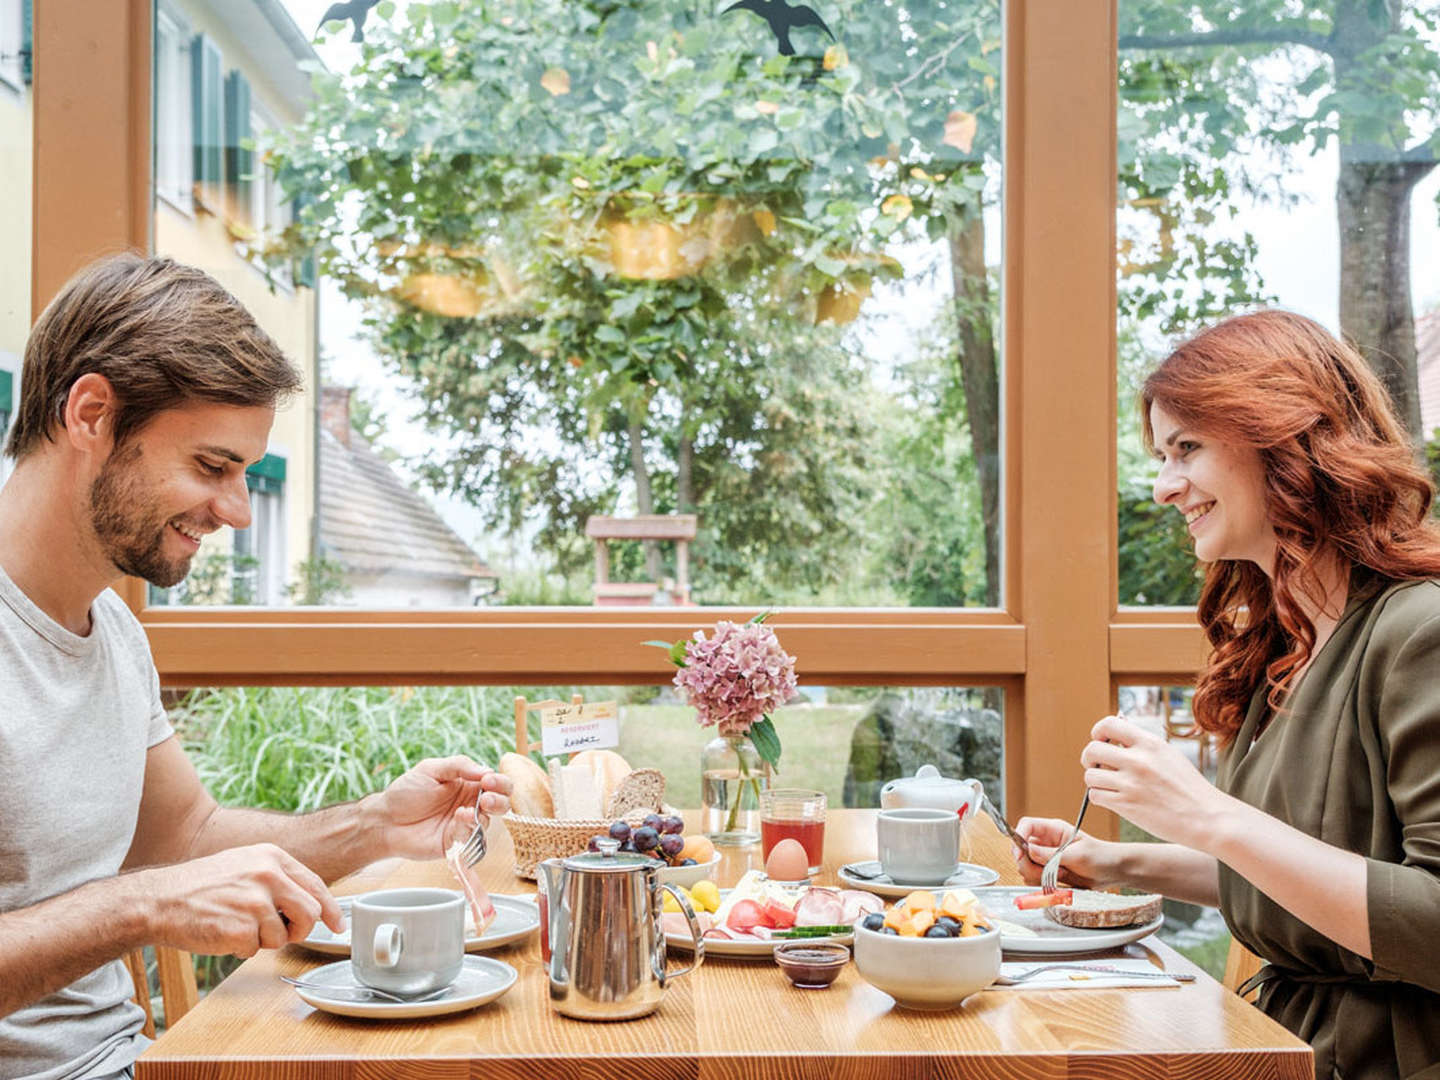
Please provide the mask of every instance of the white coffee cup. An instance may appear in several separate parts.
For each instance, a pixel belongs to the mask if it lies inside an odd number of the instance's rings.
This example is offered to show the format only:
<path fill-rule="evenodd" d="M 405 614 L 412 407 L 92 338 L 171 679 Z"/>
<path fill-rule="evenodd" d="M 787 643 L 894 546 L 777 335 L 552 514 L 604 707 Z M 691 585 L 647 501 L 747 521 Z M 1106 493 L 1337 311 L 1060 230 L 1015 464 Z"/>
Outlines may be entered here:
<path fill-rule="evenodd" d="M 356 898 L 351 905 L 351 963 L 356 980 L 366 986 L 401 995 L 423 994 L 451 984 L 460 974 L 465 953 L 464 898 L 458 891 L 435 888 L 403 888 L 373 892 Z"/>
<path fill-rule="evenodd" d="M 963 819 L 954 811 L 929 808 L 905 808 L 880 810 L 876 823 L 878 856 L 883 872 L 899 885 L 938 885 L 955 873 L 959 866 L 958 855 Z"/>

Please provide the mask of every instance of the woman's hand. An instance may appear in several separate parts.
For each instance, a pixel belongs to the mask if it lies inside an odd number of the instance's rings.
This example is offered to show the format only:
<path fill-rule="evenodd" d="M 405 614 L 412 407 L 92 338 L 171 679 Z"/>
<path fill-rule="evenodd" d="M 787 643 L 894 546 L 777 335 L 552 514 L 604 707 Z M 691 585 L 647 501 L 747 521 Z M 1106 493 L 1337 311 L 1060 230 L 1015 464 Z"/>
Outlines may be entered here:
<path fill-rule="evenodd" d="M 1062 854 L 1059 875 L 1060 885 L 1091 889 L 1119 883 L 1114 879 L 1114 845 L 1090 836 L 1082 831 Z M 1026 884 L 1039 885 L 1043 866 L 1072 830 L 1073 823 L 1060 820 L 1024 817 L 1018 823 L 1015 830 L 1028 841 L 1026 851 L 1011 846 L 1018 870 Z"/>
<path fill-rule="evenodd" d="M 1081 763 L 1085 768 L 1084 779 L 1094 805 L 1111 810 L 1157 838 L 1203 849 L 1202 841 L 1210 833 L 1206 824 L 1213 820 L 1225 798 L 1178 749 L 1156 734 L 1150 733 L 1121 717 L 1107 715 L 1092 728 L 1092 740 L 1081 753 Z"/>

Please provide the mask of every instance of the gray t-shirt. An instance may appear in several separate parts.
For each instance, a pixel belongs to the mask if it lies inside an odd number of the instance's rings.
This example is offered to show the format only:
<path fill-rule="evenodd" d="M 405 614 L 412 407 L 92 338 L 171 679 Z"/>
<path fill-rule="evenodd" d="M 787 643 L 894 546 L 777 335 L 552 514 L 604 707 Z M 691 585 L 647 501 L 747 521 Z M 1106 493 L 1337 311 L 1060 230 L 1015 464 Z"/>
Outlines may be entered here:
<path fill-rule="evenodd" d="M 143 629 L 121 599 L 108 589 L 92 603 L 92 632 L 84 638 L 71 633 L 40 610 L 0 568 L 0 912 L 24 908 L 97 879 L 116 875 L 131 845 L 140 804 L 148 749 L 173 734 L 160 701 L 158 680 Z M 144 1013 L 131 999 L 134 988 L 123 962 L 116 959 L 57 992 L 0 1019 L 0 1076 L 56 1080 L 107 1075 L 130 1065 Z"/>

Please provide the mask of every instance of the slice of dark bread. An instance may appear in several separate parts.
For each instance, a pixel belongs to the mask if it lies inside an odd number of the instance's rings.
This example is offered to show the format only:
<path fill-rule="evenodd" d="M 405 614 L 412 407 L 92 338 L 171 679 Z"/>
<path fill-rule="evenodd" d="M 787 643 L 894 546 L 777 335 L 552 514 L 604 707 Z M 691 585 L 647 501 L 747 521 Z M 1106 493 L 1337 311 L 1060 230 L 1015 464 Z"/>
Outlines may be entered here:
<path fill-rule="evenodd" d="M 1160 914 L 1164 898 L 1158 894 L 1124 895 L 1092 890 L 1074 889 L 1070 905 L 1053 905 L 1045 909 L 1046 915 L 1054 921 L 1066 926 L 1080 928 L 1114 928 L 1149 922 Z"/>

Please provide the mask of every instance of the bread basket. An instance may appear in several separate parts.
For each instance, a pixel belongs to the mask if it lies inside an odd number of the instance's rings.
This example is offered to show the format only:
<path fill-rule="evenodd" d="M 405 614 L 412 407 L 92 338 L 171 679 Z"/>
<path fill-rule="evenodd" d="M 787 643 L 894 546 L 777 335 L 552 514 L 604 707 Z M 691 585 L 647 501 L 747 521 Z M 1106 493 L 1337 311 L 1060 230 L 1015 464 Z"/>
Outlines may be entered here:
<path fill-rule="evenodd" d="M 614 819 L 560 819 L 519 815 L 512 811 L 502 818 L 512 840 L 514 859 L 514 873 L 521 878 L 535 880 L 537 865 L 546 859 L 564 857 L 584 852 L 592 836 L 605 834 Z M 516 730 L 516 752 L 523 755 L 529 752 L 530 744 L 526 727 L 527 708 L 561 704 L 557 701 L 540 702 L 528 707 L 524 697 L 517 697 L 515 704 Z M 633 826 L 641 824 L 649 811 L 642 808 L 619 816 Z M 582 704 L 582 699 L 577 694 L 571 704 Z"/>

